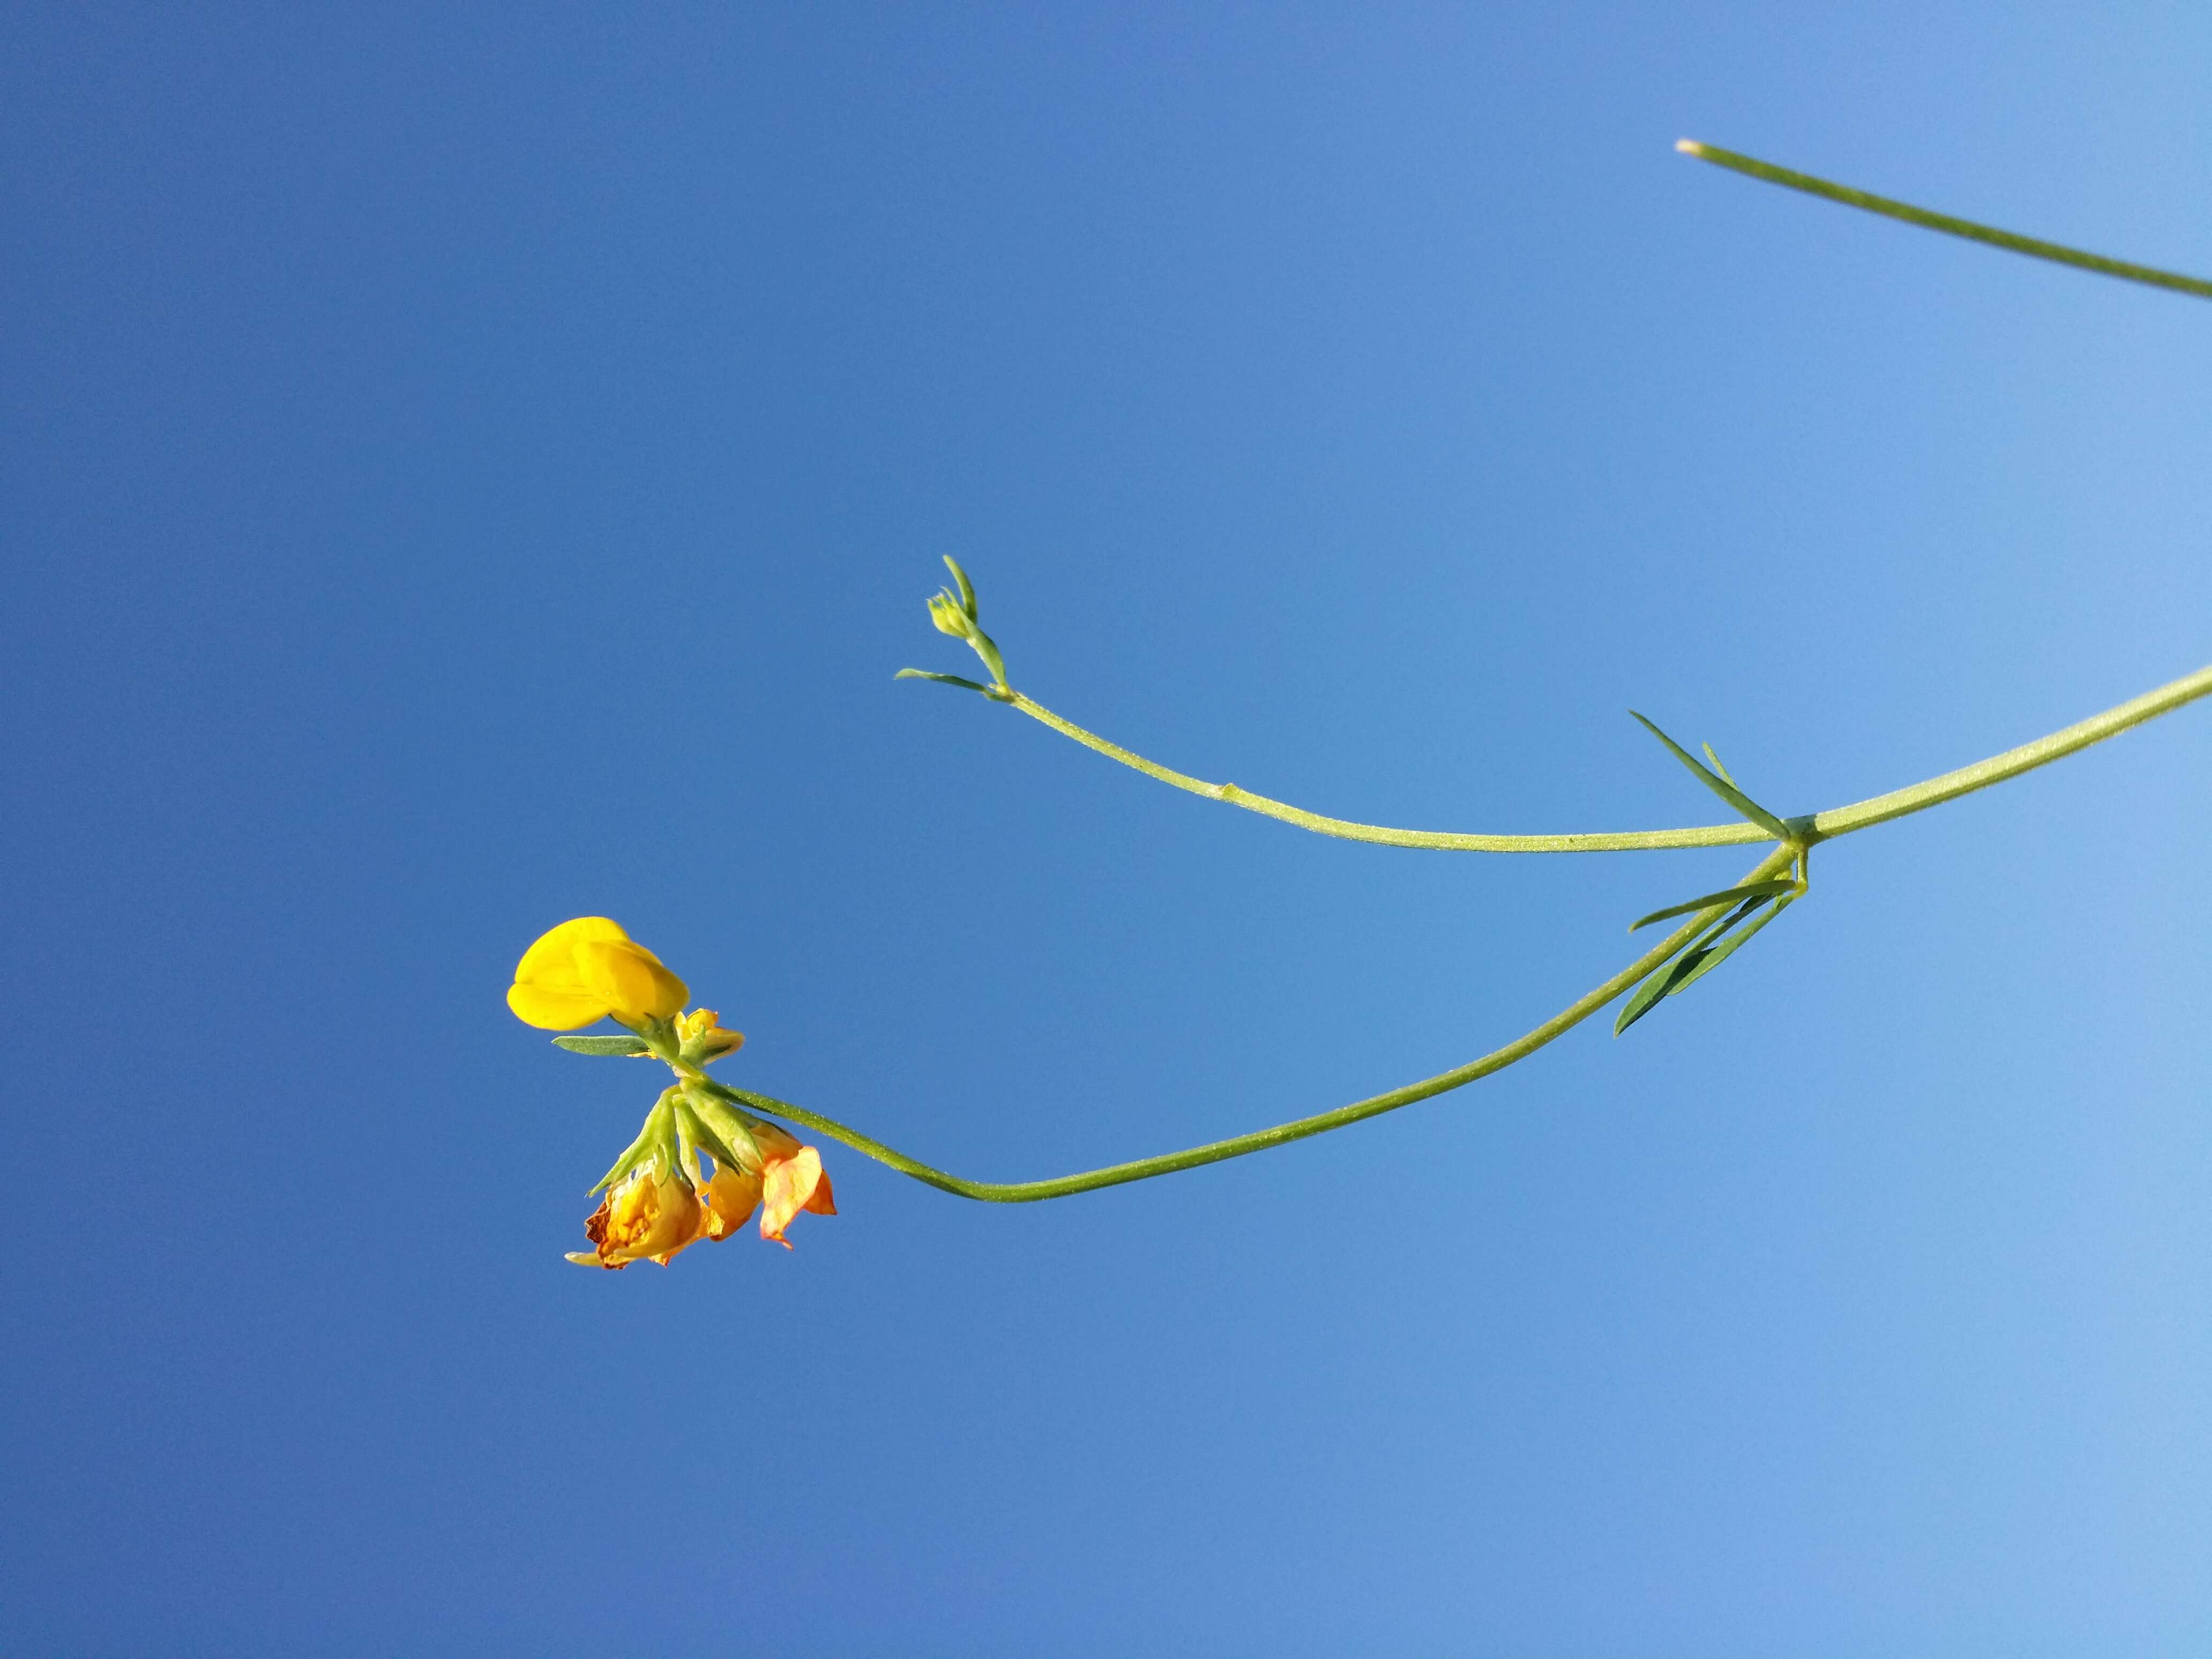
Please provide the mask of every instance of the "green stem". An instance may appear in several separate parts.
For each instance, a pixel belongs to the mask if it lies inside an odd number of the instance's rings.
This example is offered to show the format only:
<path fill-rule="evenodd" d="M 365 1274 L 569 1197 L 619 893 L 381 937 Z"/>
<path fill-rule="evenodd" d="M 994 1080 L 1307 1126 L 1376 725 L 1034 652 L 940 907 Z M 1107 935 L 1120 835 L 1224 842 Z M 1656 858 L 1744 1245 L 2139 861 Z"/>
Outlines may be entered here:
<path fill-rule="evenodd" d="M 1905 222 L 2026 255 L 2125 280 L 2203 297 L 2212 297 L 2212 282 L 2104 257 L 2065 246 L 2025 236 L 1866 192 L 1693 140 L 1682 139 L 1675 146 L 1680 152 L 1746 175 Z"/>
<path fill-rule="evenodd" d="M 810 1127 L 919 1181 L 969 1200 L 1006 1203 L 1040 1201 L 1195 1168 L 1320 1134 L 1462 1087 L 1515 1063 L 1571 1030 L 1651 973 L 1707 928 L 1734 901 L 1735 892 L 1698 913 L 1636 961 L 1537 1027 L 1476 1060 L 1419 1082 L 1320 1114 L 1212 1143 L 1061 1177 L 1021 1182 L 979 1182 L 936 1169 L 808 1109 L 706 1079 L 696 1085 L 724 1101 Z M 1090 749 L 1172 787 L 1338 838 L 1418 848 L 1492 852 L 1558 853 L 1712 847 L 1773 840 L 1756 824 L 1741 823 L 1666 830 L 1561 835 L 1489 835 L 1401 830 L 1326 817 L 1225 784 L 1211 783 L 1157 763 L 1074 724 L 1009 687 L 996 660 L 988 660 L 998 684 L 976 688 Z M 1738 883 L 1739 889 L 1801 864 L 1811 845 L 1938 805 L 2051 763 L 2212 692 L 2212 668 L 2209 666 L 2076 724 L 1978 763 L 1869 799 L 1788 823 L 1792 837 L 1778 844 Z M 1692 156 L 1761 179 L 1920 227 L 2118 278 L 2210 298 L 2212 283 L 2100 256 L 1931 211 L 1686 139 L 1676 147 Z M 973 595 L 956 565 L 971 619 Z"/>
<path fill-rule="evenodd" d="M 1768 833 L 1747 823 L 1666 830 L 1554 835 L 1487 835 L 1406 830 L 1363 823 L 1320 815 L 1226 784 L 1210 783 L 1160 765 L 1085 729 L 1017 691 L 1000 700 L 1085 746 L 1171 786 L 1338 838 L 1416 848 L 1504 853 L 1565 853 L 1714 847 L 1771 841 Z M 1801 841 L 1810 845 L 1927 808 L 2045 765 L 2212 692 L 2212 666 L 2208 666 L 2081 722 L 1983 761 L 1878 797 L 1794 821 Z"/>
<path fill-rule="evenodd" d="M 1039 1201 L 1164 1175 L 1259 1152 L 1329 1131 L 1462 1087 L 1520 1060 L 1591 1016 L 1654 970 L 1705 928 L 1728 904 L 1719 904 L 1693 917 L 1637 960 L 1536 1028 L 1478 1060 L 1421 1081 L 1326 1112 L 1206 1145 L 1060 1177 L 1020 1182 L 978 1182 L 935 1169 L 821 1115 L 773 1097 L 709 1081 L 706 1090 L 732 1103 L 806 1126 L 921 1182 L 965 1198 L 1002 1204 Z M 1744 882 L 1759 881 L 1790 866 L 1800 854 L 1796 845 L 1777 847 L 1746 875 Z"/>
<path fill-rule="evenodd" d="M 1077 725 L 1017 691 L 1000 700 L 1081 744 L 1155 779 L 1207 799 L 1219 800 L 1322 834 L 1344 839 L 1414 848 L 1501 853 L 1565 853 L 1702 848 L 1755 843 L 1772 839 L 1764 830 L 1747 823 L 1665 830 L 1530 835 L 1477 834 L 1407 830 L 1352 822 L 1315 813 L 1226 783 L 1211 783 L 1156 763 Z"/>
<path fill-rule="evenodd" d="M 1890 793 L 1815 815 L 1807 842 L 1830 839 L 1933 806 L 2043 766 L 2212 693 L 2212 666 L 2208 666 L 2069 726 L 1976 763 Z"/>
<path fill-rule="evenodd" d="M 1158 1176 L 1255 1152 L 1336 1129 L 1466 1085 L 1518 1061 L 1590 1017 L 1672 957 L 1735 902 L 1724 895 L 1723 902 L 1703 909 L 1628 966 L 1519 1038 L 1466 1065 L 1382 1094 L 1284 1124 L 1188 1149 L 1056 1178 L 1020 1182 L 981 1182 L 942 1171 L 809 1109 L 705 1079 L 700 1087 L 726 1102 L 810 1127 L 924 1183 L 971 1200 L 1006 1204 L 1039 1201 Z M 1982 762 L 1884 795 L 1794 822 L 1799 836 L 1774 847 L 1730 891 L 1766 879 L 1801 862 L 1811 845 L 1958 798 L 2045 764 L 2212 693 L 2211 665 L 2084 720 Z M 1602 846 L 1667 847 L 1716 845 L 1767 838 L 1749 824 L 1625 836 L 1449 836 L 1348 823 L 1172 771 L 1079 727 L 1016 692 L 1005 700 L 1077 741 L 1164 782 L 1325 833 L 1398 845 L 1517 851 L 1596 850 Z"/>

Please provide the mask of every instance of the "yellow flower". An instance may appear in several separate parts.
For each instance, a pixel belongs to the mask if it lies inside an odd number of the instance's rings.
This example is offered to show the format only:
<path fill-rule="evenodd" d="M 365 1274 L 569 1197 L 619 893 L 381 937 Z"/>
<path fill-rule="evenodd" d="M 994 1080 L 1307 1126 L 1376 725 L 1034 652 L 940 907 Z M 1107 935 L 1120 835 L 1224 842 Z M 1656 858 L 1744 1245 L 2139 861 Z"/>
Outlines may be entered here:
<path fill-rule="evenodd" d="M 649 1258 L 665 1267 L 673 1255 L 702 1237 L 702 1208 L 692 1183 L 682 1176 L 648 1165 L 631 1174 L 611 1189 L 586 1224 L 586 1233 L 597 1249 L 592 1252 L 568 1254 L 570 1261 L 619 1270 L 636 1260 Z"/>
<path fill-rule="evenodd" d="M 604 917 L 584 917 L 562 923 L 533 942 L 520 960 L 507 998 L 513 1012 L 528 1024 L 549 1030 L 570 1031 L 610 1016 L 632 1027 L 678 1014 L 688 996 L 688 989 L 652 952 L 631 940 L 617 924 Z"/>
<path fill-rule="evenodd" d="M 753 1171 L 720 1164 L 704 1194 L 702 1235 L 717 1241 L 737 1231 L 759 1206 L 761 1237 L 790 1248 L 783 1231 L 801 1210 L 830 1216 L 836 1213 L 831 1188 L 816 1148 L 804 1146 L 775 1125 L 751 1125 L 750 1134 L 762 1152 L 762 1168 Z"/>
<path fill-rule="evenodd" d="M 684 1058 L 691 1064 L 705 1064 L 738 1050 L 745 1041 L 743 1034 L 720 1028 L 718 1012 L 702 1008 L 678 1016 L 673 1024 Z"/>

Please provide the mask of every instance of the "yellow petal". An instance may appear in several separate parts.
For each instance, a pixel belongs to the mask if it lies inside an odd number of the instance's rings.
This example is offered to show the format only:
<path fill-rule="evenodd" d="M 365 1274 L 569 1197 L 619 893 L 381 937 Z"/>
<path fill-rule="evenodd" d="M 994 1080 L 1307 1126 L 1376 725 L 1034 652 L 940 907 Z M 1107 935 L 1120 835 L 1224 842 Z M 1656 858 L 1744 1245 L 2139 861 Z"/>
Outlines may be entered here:
<path fill-rule="evenodd" d="M 602 998 L 611 1012 L 631 1022 L 668 1018 L 680 1012 L 688 996 L 688 988 L 646 949 L 626 939 L 618 941 L 585 941 L 576 946 L 575 956 L 582 988 Z"/>
<path fill-rule="evenodd" d="M 701 1226 L 704 1237 L 717 1240 L 728 1237 L 746 1222 L 759 1202 L 762 1188 L 761 1176 L 727 1167 L 720 1167 L 702 1197 L 705 1210 Z"/>
<path fill-rule="evenodd" d="M 598 1248 L 595 1259 L 603 1266 L 617 1268 L 632 1261 L 649 1258 L 663 1265 L 699 1237 L 702 1212 L 691 1184 L 680 1177 L 641 1170 L 626 1179 L 606 1195 L 586 1224 L 586 1233 Z"/>
<path fill-rule="evenodd" d="M 574 962 L 575 946 L 586 942 L 626 941 L 629 936 L 618 924 L 605 917 L 581 917 L 565 922 L 545 933 L 526 951 L 514 975 L 517 982 L 533 982 L 577 988 L 578 977 Z"/>
<path fill-rule="evenodd" d="M 570 1030 L 595 1023 L 610 1012 L 607 1003 L 586 993 L 551 988 L 536 984 L 516 982 L 507 992 L 507 1003 L 514 1012 L 526 1024 L 550 1030 Z"/>

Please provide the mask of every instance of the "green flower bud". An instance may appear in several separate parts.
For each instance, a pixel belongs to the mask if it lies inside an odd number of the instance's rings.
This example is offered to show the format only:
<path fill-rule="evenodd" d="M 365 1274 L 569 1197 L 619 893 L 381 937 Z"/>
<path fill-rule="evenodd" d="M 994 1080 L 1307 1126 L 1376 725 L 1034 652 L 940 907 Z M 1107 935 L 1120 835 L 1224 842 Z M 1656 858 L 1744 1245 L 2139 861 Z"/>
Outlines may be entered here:
<path fill-rule="evenodd" d="M 965 640 L 973 638 L 975 623 L 949 591 L 942 590 L 927 601 L 933 625 L 942 634 Z"/>

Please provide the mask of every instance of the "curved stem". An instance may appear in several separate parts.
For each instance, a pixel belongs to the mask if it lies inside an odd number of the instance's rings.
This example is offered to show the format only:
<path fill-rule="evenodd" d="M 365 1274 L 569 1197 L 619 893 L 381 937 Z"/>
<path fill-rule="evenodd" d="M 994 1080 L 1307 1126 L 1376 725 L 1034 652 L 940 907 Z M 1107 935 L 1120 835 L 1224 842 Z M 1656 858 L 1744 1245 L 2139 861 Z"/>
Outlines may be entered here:
<path fill-rule="evenodd" d="M 1180 1151 L 1060 1177 L 1020 1182 L 985 1182 L 954 1176 L 922 1163 L 823 1115 L 772 1097 L 708 1081 L 707 1090 L 733 1104 L 805 1125 L 924 1183 L 974 1200 L 1004 1203 L 1036 1202 L 1164 1175 L 1259 1152 L 1335 1129 L 1458 1088 L 1495 1073 L 1533 1053 L 1593 1014 L 1656 969 L 1734 903 L 1733 898 L 1692 917 L 1654 948 L 1554 1016 L 1511 1042 L 1460 1067 L 1375 1097 L 1282 1125 Z M 1771 852 L 1745 876 L 1745 882 L 1759 881 L 1790 866 L 1801 854 L 1796 846 L 1782 846 Z"/>
<path fill-rule="evenodd" d="M 1751 823 L 1660 830 L 1551 835 L 1469 834 L 1407 830 L 1358 823 L 1314 813 L 1228 784 L 1212 784 L 1157 763 L 1076 725 L 1019 692 L 995 697 L 1083 745 L 1173 787 L 1289 823 L 1314 832 L 1345 839 L 1414 848 L 1501 853 L 1566 853 L 1701 848 L 1769 842 L 1773 837 Z M 1978 763 L 1880 796 L 1793 821 L 1805 845 L 1833 838 L 1935 805 L 2039 767 L 2212 693 L 2212 666 L 2208 666 L 2056 732 Z"/>
<path fill-rule="evenodd" d="M 1084 745 L 1170 786 L 1297 825 L 1314 832 L 1345 839 L 1414 848 L 1501 853 L 1565 853 L 1704 848 L 1761 842 L 1772 837 L 1748 823 L 1663 830 L 1528 835 L 1466 833 L 1407 830 L 1354 822 L 1315 813 L 1229 784 L 1207 782 L 1154 763 L 1074 724 L 1018 691 L 997 698 Z"/>
<path fill-rule="evenodd" d="M 2065 246 L 2025 236 L 1866 192 L 1693 140 L 1682 139 L 1675 146 L 1680 152 L 1745 175 L 1908 223 L 2026 255 L 2125 280 L 2203 297 L 2212 297 L 2212 282 L 2104 257 Z"/>

